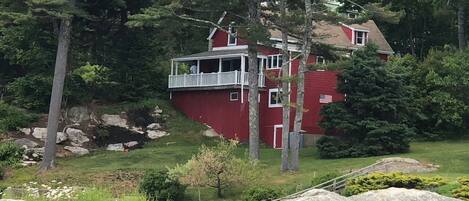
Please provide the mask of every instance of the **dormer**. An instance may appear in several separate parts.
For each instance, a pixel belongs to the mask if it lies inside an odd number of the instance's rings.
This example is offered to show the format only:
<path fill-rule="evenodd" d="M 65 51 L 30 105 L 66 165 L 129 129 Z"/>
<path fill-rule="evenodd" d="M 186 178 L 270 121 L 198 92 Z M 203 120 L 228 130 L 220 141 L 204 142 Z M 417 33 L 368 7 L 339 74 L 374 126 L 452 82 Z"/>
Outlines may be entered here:
<path fill-rule="evenodd" d="M 342 24 L 342 29 L 347 36 L 347 37 L 350 41 L 351 44 L 359 46 L 363 46 L 367 44 L 370 31 L 365 27 L 358 25 L 350 25 Z"/>

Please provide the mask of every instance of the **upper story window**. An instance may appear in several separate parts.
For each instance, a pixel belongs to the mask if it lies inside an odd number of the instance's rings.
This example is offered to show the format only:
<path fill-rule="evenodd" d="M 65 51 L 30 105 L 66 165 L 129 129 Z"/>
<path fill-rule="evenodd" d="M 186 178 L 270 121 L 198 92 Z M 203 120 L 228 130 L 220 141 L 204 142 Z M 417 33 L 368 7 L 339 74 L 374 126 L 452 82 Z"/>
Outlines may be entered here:
<path fill-rule="evenodd" d="M 279 55 L 274 55 L 268 56 L 268 57 L 267 61 L 268 60 L 266 68 L 269 69 L 276 69 L 281 68 L 283 63 L 282 56 L 281 54 L 277 54 Z"/>
<path fill-rule="evenodd" d="M 322 56 L 316 56 L 316 64 L 325 64 L 326 62 L 325 58 Z"/>
<path fill-rule="evenodd" d="M 228 43 L 229 47 L 230 46 L 236 45 L 237 41 L 237 34 L 236 29 L 237 28 L 233 27 L 233 23 L 232 23 L 229 28 Z"/>
<path fill-rule="evenodd" d="M 355 40 L 355 44 L 360 45 L 365 45 L 368 39 L 368 33 L 364 31 L 355 31 L 355 38 L 354 38 Z"/>
<path fill-rule="evenodd" d="M 269 108 L 280 107 L 282 107 L 281 98 L 281 91 L 277 88 L 272 88 L 274 89 L 269 89 Z"/>

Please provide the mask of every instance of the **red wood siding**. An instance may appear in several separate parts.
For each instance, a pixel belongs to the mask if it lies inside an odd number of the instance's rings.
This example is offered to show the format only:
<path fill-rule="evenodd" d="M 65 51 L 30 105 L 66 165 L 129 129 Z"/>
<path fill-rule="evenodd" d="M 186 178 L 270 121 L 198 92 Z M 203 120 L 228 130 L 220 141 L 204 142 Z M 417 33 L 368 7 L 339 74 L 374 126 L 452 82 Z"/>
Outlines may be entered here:
<path fill-rule="evenodd" d="M 239 93 L 239 89 L 234 89 L 232 90 L 221 90 L 199 91 L 186 91 L 172 92 L 172 102 L 175 107 L 192 119 L 210 126 L 219 133 L 223 134 L 226 138 L 235 139 L 242 141 L 248 141 L 248 106 L 246 100 L 242 105 L 240 100 L 236 101 L 229 101 L 229 93 L 236 91 Z M 247 100 L 247 92 L 245 91 L 244 99 Z M 238 97 L 242 97 L 240 93 Z"/>
<path fill-rule="evenodd" d="M 212 39 L 213 39 L 213 47 L 226 47 L 228 42 L 228 33 L 225 33 L 227 32 L 217 30 L 214 35 Z"/>
<path fill-rule="evenodd" d="M 354 32 L 349 28 L 342 25 L 342 27 L 341 25 L 342 29 L 345 33 L 350 41 L 351 42 L 353 41 L 352 34 L 353 36 L 352 32 Z"/>

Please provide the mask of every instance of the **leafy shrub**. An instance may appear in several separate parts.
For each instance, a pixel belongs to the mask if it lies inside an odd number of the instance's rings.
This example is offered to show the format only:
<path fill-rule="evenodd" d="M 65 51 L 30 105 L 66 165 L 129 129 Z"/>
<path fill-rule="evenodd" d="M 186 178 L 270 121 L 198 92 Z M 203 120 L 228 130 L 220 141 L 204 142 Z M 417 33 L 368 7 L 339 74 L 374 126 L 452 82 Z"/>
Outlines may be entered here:
<path fill-rule="evenodd" d="M 28 125 L 30 123 L 35 120 L 36 116 L 35 115 L 31 115 L 22 110 L 19 109 L 0 101 L 0 132 L 4 132 L 6 131 L 15 129 L 19 127 L 24 127 Z"/>
<path fill-rule="evenodd" d="M 5 168 L 9 167 L 13 167 L 18 165 L 21 162 L 24 151 L 24 150 L 15 144 L 11 142 L 8 142 L 4 143 L 0 143 L 0 180 L 4 179 L 5 169 Z"/>
<path fill-rule="evenodd" d="M 243 192 L 242 199 L 244 201 L 268 201 L 273 200 L 280 197 L 282 194 L 282 192 L 278 189 L 273 188 L 269 187 L 253 187 Z"/>
<path fill-rule="evenodd" d="M 14 104 L 30 110 L 41 112 L 47 112 L 49 105 L 53 79 L 52 77 L 38 74 L 32 75 L 31 74 L 16 79 L 7 86 L 8 91 L 14 100 Z M 79 76 L 73 75 L 66 78 L 64 90 L 64 103 L 78 104 L 91 99 L 85 83 Z"/>
<path fill-rule="evenodd" d="M 0 185 L 0 198 L 1 200 L 3 196 L 5 191 L 7 188 L 8 187 Z M 2 171 L 0 168 L 0 174 L 2 174 L 1 171 Z"/>
<path fill-rule="evenodd" d="M 402 173 L 374 173 L 372 174 L 355 178 L 347 182 L 344 192 L 344 194 L 348 196 L 358 194 L 369 191 L 373 190 L 384 189 L 391 187 L 403 188 L 414 189 L 430 189 L 438 187 L 445 184 L 445 183 L 441 177 L 426 177 L 422 176 L 406 175 Z"/>
<path fill-rule="evenodd" d="M 23 149 L 12 142 L 8 142 L 4 143 L 0 143 L 0 165 L 7 166 L 15 166 L 21 162 L 24 151 Z"/>
<path fill-rule="evenodd" d="M 458 198 L 464 200 L 469 200 L 469 178 L 467 177 L 460 177 L 462 178 L 458 178 L 458 182 L 461 186 L 458 188 L 453 190 L 452 193 L 453 197 Z"/>
<path fill-rule="evenodd" d="M 330 173 L 328 173 L 324 175 L 322 175 L 318 177 L 313 178 L 312 182 L 311 180 L 311 185 L 314 186 L 320 184 L 321 184 L 328 181 L 340 176 L 341 176 L 341 174 L 334 172 Z"/>
<path fill-rule="evenodd" d="M 235 153 L 238 142 L 233 140 L 228 141 L 220 140 L 218 144 L 212 147 L 202 146 L 197 154 L 192 156 L 192 158 L 183 165 L 178 165 L 174 168 L 170 170 L 171 175 L 178 177 L 181 182 L 190 186 L 199 188 L 202 187 L 211 187 L 217 189 L 217 196 L 221 199 L 223 190 L 236 186 L 247 186 L 255 184 L 259 181 L 261 171 L 260 170 L 258 163 L 242 158 L 238 158 Z"/>
<path fill-rule="evenodd" d="M 158 171 L 152 170 L 154 171 L 148 171 L 143 178 L 139 188 L 140 192 L 145 194 L 148 200 L 153 201 L 176 201 L 183 200 L 186 187 L 180 183 L 176 180 L 170 177 L 167 171 Z"/>

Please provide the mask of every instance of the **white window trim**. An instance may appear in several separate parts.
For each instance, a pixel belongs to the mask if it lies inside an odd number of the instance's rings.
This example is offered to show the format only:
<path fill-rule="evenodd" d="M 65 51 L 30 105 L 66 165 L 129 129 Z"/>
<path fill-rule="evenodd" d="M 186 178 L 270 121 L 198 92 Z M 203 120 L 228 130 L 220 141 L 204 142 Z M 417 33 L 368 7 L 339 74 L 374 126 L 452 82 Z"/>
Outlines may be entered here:
<path fill-rule="evenodd" d="M 229 95 L 229 100 L 232 101 L 238 101 L 239 99 L 239 93 L 237 92 L 230 92 Z M 238 97 L 235 99 L 232 98 L 233 93 L 234 94 L 238 94 L 236 96 Z"/>
<path fill-rule="evenodd" d="M 319 64 L 319 59 L 322 58 L 323 62 L 321 62 L 321 64 L 325 64 L 326 62 L 325 58 L 323 57 L 325 56 L 316 56 L 316 64 Z"/>
<path fill-rule="evenodd" d="M 277 88 L 271 88 L 273 89 L 269 89 L 268 98 L 268 104 L 269 108 L 273 108 L 282 107 L 282 104 L 280 103 L 275 104 L 271 104 L 272 98 L 271 93 L 273 92 L 277 92 L 277 96 L 281 95 L 279 94 L 281 93 L 278 93 L 282 91 Z"/>
<path fill-rule="evenodd" d="M 283 55 L 281 54 L 277 54 L 275 55 L 270 55 L 266 58 L 268 59 L 266 60 L 270 60 L 270 63 L 271 65 L 266 68 L 268 70 L 277 69 L 281 69 L 282 65 L 282 63 L 280 63 L 280 59 L 281 60 Z M 273 64 L 274 58 L 274 57 L 277 57 L 276 67 L 275 68 Z M 268 61 L 267 61 L 266 65 L 267 64 L 269 63 Z"/>
<path fill-rule="evenodd" d="M 368 40 L 368 36 L 367 32 L 359 30 L 354 30 L 353 34 L 354 36 L 354 43 L 357 45 L 363 46 L 366 45 L 366 44 Z M 362 43 L 358 43 L 357 40 L 358 34 L 356 33 L 360 32 L 363 33 Z"/>
<path fill-rule="evenodd" d="M 236 36 L 233 36 L 231 32 L 232 30 L 232 26 L 230 25 L 228 32 L 228 37 L 227 46 L 236 46 L 237 44 L 237 34 L 235 31 L 234 35 Z M 231 37 L 235 37 L 234 43 L 230 43 L 230 41 Z"/>

